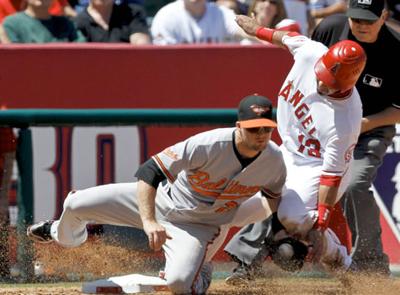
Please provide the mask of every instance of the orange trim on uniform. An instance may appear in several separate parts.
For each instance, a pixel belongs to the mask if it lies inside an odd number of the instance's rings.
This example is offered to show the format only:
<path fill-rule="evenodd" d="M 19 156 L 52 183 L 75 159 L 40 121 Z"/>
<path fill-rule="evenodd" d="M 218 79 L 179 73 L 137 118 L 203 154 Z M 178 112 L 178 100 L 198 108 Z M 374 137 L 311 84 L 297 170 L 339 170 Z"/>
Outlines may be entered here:
<path fill-rule="evenodd" d="M 273 127 L 273 128 L 277 127 L 277 123 L 269 119 L 263 118 L 259 118 L 261 119 L 255 119 L 239 121 L 241 129 L 242 128 L 246 128 L 265 127 Z"/>
<path fill-rule="evenodd" d="M 195 286 L 194 286 L 199 275 L 201 271 L 201 269 L 204 264 L 208 249 L 209 245 L 211 245 L 214 241 L 221 233 L 221 229 L 219 228 L 217 233 L 215 234 L 211 240 L 207 242 L 207 246 L 205 248 L 204 254 L 200 265 L 197 271 L 196 270 L 196 274 L 194 277 L 191 287 L 192 294 L 195 295 L 199 293 L 196 293 Z"/>
<path fill-rule="evenodd" d="M 250 194 L 237 195 L 232 195 L 222 194 L 218 192 L 209 191 L 200 189 L 199 187 L 193 186 L 194 185 L 190 183 L 192 189 L 198 193 L 204 196 L 216 198 L 224 200 L 227 199 L 227 200 L 231 200 L 243 198 L 248 198 L 254 195 L 254 193 Z"/>
<path fill-rule="evenodd" d="M 323 185 L 333 187 L 338 187 L 340 184 L 342 177 L 340 176 L 322 175 L 320 177 L 320 184 Z"/>
<path fill-rule="evenodd" d="M 169 180 L 172 184 L 175 180 L 175 178 L 173 176 L 164 165 L 160 158 L 159 159 L 158 155 L 156 155 L 152 157 L 154 158 L 152 159 L 156 160 L 156 161 L 165 175 Z"/>
<path fill-rule="evenodd" d="M 217 198 L 219 198 L 220 194 L 221 193 L 216 192 L 203 190 L 198 187 L 194 186 L 193 184 L 189 182 L 193 190 L 202 195 L 205 196 Z"/>

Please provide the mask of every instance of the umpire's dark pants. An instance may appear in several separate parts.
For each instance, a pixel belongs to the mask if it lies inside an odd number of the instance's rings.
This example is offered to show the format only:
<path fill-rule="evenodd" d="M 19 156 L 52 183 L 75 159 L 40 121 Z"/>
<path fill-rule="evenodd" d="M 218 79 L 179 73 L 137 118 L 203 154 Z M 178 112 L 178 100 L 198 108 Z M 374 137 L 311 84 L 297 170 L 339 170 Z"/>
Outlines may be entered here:
<path fill-rule="evenodd" d="M 376 271 L 385 273 L 389 273 L 389 263 L 387 255 L 383 252 L 380 221 L 380 211 L 376 203 L 371 187 L 379 168 L 383 162 L 383 158 L 389 145 L 390 145 L 395 134 L 395 126 L 386 126 L 373 129 L 360 135 L 358 142 L 354 151 L 354 167 L 351 182 L 342 199 L 344 203 L 343 206 L 352 233 L 353 245 L 353 259 L 361 270 L 372 271 Z"/>

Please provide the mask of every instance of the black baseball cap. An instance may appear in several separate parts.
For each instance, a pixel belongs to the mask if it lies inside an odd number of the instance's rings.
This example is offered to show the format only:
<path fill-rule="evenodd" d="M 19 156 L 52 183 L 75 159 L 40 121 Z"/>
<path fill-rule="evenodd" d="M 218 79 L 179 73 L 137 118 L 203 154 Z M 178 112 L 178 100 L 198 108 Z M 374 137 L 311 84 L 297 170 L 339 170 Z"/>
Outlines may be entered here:
<path fill-rule="evenodd" d="M 277 124 L 272 120 L 273 110 L 272 102 L 266 97 L 255 94 L 253 95 L 247 96 L 242 99 L 239 105 L 238 112 L 238 120 L 241 128 L 269 127 L 277 128 Z"/>
<path fill-rule="evenodd" d="M 385 0 L 350 0 L 349 5 L 347 12 L 347 16 L 351 18 L 365 20 L 375 21 L 379 19 L 385 6 Z"/>

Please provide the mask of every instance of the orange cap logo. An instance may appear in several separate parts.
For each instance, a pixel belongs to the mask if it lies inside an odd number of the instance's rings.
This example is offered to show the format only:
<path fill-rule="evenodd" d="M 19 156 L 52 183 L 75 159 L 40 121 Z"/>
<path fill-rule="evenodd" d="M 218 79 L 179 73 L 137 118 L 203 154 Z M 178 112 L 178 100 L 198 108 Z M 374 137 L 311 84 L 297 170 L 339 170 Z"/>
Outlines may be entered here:
<path fill-rule="evenodd" d="M 253 112 L 257 114 L 257 116 L 262 116 L 262 115 L 270 110 L 270 108 L 266 106 L 252 105 L 250 107 Z"/>

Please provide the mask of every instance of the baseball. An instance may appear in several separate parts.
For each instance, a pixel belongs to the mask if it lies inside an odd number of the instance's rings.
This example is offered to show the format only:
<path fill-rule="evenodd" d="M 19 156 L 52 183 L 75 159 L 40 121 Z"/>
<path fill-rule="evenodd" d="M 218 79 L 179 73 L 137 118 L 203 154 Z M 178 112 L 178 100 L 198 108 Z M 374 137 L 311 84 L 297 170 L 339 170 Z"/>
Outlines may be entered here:
<path fill-rule="evenodd" d="M 288 260 L 292 258 L 294 254 L 294 250 L 292 246 L 293 245 L 291 245 L 287 243 L 284 243 L 280 245 L 278 249 L 278 252 L 281 257 Z"/>

